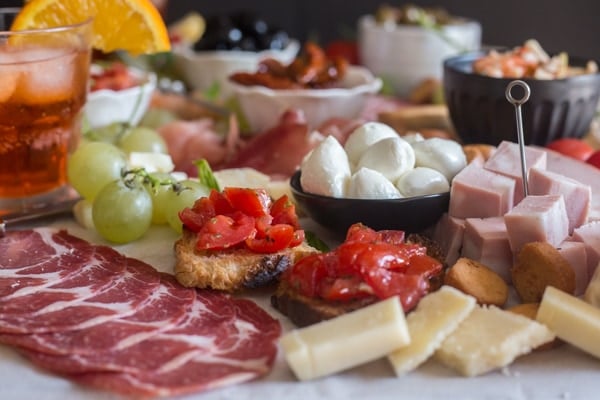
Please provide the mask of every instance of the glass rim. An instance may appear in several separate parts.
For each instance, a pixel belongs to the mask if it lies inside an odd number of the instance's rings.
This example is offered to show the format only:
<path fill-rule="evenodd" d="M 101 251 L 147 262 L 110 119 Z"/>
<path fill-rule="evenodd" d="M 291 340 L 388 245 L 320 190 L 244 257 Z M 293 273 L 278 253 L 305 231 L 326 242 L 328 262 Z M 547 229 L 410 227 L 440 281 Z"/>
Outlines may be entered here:
<path fill-rule="evenodd" d="M 0 36 L 5 36 L 26 35 L 48 33 L 57 33 L 75 30 L 79 28 L 87 26 L 91 24 L 93 20 L 93 17 L 89 17 L 81 22 L 53 27 L 40 28 L 36 29 L 29 29 L 16 31 L 4 30 L 6 31 L 0 30 Z M 0 15 L 11 14 L 17 14 L 22 9 L 19 7 L 0 7 Z"/>

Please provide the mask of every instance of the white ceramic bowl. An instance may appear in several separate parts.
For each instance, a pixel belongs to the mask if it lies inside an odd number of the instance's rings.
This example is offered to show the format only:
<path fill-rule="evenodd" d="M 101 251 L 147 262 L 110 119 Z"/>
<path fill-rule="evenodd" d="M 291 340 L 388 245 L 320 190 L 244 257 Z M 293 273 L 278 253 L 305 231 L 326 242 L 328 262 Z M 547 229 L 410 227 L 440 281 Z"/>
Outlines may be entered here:
<path fill-rule="evenodd" d="M 84 109 L 84 114 L 91 127 L 95 128 L 108 125 L 114 123 L 128 123 L 133 126 L 137 125 L 147 110 L 149 106 L 153 93 L 156 88 L 156 74 L 129 67 L 129 71 L 140 79 L 143 84 L 126 89 L 117 91 L 108 89 L 102 89 L 88 93 L 87 99 Z"/>
<path fill-rule="evenodd" d="M 286 48 L 282 50 L 268 50 L 256 52 L 231 50 L 227 51 L 195 51 L 188 46 L 174 47 L 173 52 L 176 68 L 183 78 L 193 89 L 202 91 L 208 89 L 217 82 L 220 86 L 220 97 L 225 98 L 232 94 L 232 89 L 228 77 L 235 72 L 255 72 L 261 60 L 268 58 L 273 58 L 287 65 L 294 60 L 300 48 L 298 40 L 291 40 Z"/>
<path fill-rule="evenodd" d="M 260 133 L 276 125 L 284 112 L 290 108 L 302 110 L 310 127 L 315 128 L 327 120 L 333 117 L 353 118 L 358 116 L 362 110 L 368 96 L 378 92 L 382 86 L 382 81 L 374 76 L 367 68 L 356 66 L 349 66 L 345 77 L 337 88 L 321 89 L 302 89 L 276 90 L 261 86 L 247 86 L 231 83 L 236 97 L 253 133 Z"/>
<path fill-rule="evenodd" d="M 406 97 L 414 87 L 427 78 L 434 78 L 441 81 L 443 74 L 443 61 L 447 58 L 465 52 L 479 49 L 481 44 L 481 26 L 477 21 L 466 20 L 461 23 L 444 25 L 441 32 L 437 33 L 419 26 L 394 24 L 378 24 L 372 15 L 364 15 L 358 21 L 358 43 L 361 62 L 375 74 L 391 84 L 397 96 Z"/>

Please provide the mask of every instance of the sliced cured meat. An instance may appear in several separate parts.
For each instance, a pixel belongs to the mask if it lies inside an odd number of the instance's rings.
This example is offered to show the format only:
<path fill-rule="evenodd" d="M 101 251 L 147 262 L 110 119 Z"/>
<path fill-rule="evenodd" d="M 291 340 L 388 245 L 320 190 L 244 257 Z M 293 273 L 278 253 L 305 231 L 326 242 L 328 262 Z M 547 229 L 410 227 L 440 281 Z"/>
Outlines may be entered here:
<path fill-rule="evenodd" d="M 174 279 L 137 260 L 123 256 L 109 248 L 85 244 L 91 255 L 89 262 L 77 266 L 77 273 L 57 280 L 55 284 L 43 286 L 39 292 L 0 297 L 10 312 L 0 309 L 0 340 L 19 346 L 21 352 L 38 365 L 83 384 L 120 393 L 141 396 L 170 396 L 209 389 L 254 379 L 267 374 L 272 367 L 277 351 L 277 340 L 281 332 L 279 322 L 250 301 L 211 291 L 200 292 L 180 286 Z M 57 238 L 49 229 L 38 232 L 44 237 L 38 244 L 44 248 L 48 258 L 38 257 L 36 261 L 28 263 L 24 257 L 4 258 L 7 266 L 15 272 L 50 262 L 46 267 L 60 274 L 61 268 L 70 269 L 70 264 L 61 262 L 84 243 L 63 231 L 60 236 L 64 246 L 72 249 L 59 253 L 50 249 Z M 0 240 L 1 247 L 14 249 L 41 235 L 29 231 Z M 28 307 L 24 302 L 25 311 L 20 313 L 9 305 L 25 297 L 39 305 Z M 105 275 L 95 272 L 94 268 L 113 272 L 100 289 L 94 286 L 94 279 Z M 18 258 L 22 267 L 10 268 Z M 50 295 L 59 295 L 64 299 L 57 300 Z"/>
<path fill-rule="evenodd" d="M 251 301 L 233 298 L 225 294 L 204 291 L 199 293 L 190 314 L 180 325 L 137 344 L 118 351 L 89 355 L 56 356 L 25 350 L 24 354 L 38 365 L 55 372 L 68 373 L 71 378 L 80 383 L 128 395 L 145 396 L 172 396 L 220 387 L 254 379 L 269 373 L 277 351 L 276 342 L 281 332 L 279 323 Z"/>
<path fill-rule="evenodd" d="M 179 285 L 171 275 L 161 274 L 161 283 L 148 297 L 133 315 L 117 318 L 85 329 L 73 330 L 62 330 L 57 332 L 22 335 L 23 334 L 0 334 L 0 342 L 7 344 L 15 345 L 48 354 L 94 354 L 122 349 L 140 342 L 160 332 L 174 327 L 187 316 L 195 299 L 195 291 Z"/>
<path fill-rule="evenodd" d="M 137 260 L 121 256 L 113 258 L 100 257 L 97 252 L 93 264 L 84 266 L 83 270 L 89 269 L 89 273 L 82 275 L 78 274 L 38 293 L 17 297 L 6 302 L 0 316 L 0 333 L 10 333 L 53 332 L 68 329 L 82 329 L 118 317 L 133 314 L 160 282 L 160 277 L 157 271 L 148 265 Z M 108 273 L 109 279 L 105 279 Z"/>

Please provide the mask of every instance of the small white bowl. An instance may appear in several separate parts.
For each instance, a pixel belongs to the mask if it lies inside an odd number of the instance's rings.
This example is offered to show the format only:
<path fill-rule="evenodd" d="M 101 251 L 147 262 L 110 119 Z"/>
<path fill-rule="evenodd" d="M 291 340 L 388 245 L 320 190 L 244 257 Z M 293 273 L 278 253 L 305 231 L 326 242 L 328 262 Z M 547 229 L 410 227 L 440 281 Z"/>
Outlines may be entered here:
<path fill-rule="evenodd" d="M 358 43 L 361 62 L 375 74 L 390 83 L 396 95 L 405 98 L 419 83 L 428 78 L 443 79 L 443 59 L 465 52 L 479 49 L 481 44 L 481 26 L 478 22 L 470 20 L 444 25 L 439 33 L 424 28 L 420 26 L 395 24 L 379 24 L 372 15 L 365 15 L 358 19 Z"/>
<path fill-rule="evenodd" d="M 297 109 L 302 110 L 309 126 L 314 129 L 332 117 L 353 118 L 358 116 L 362 110 L 369 95 L 377 93 L 382 88 L 382 81 L 374 76 L 367 68 L 356 66 L 349 66 L 346 75 L 337 88 L 319 89 L 302 89 L 276 90 L 261 86 L 248 86 L 232 83 L 235 95 L 253 133 L 260 133 L 276 125 L 284 112 L 289 109 Z"/>
<path fill-rule="evenodd" d="M 114 91 L 116 90 L 105 89 L 89 92 L 87 96 L 87 100 L 84 109 L 84 114 L 91 128 L 95 128 L 105 126 L 114 123 L 128 123 L 133 126 L 137 125 L 148 109 L 153 93 L 156 88 L 156 83 L 157 79 L 155 74 L 143 71 L 132 67 L 128 67 L 129 71 L 140 79 L 143 84 L 123 90 Z"/>
<path fill-rule="evenodd" d="M 266 50 L 257 52 L 230 50 L 208 51 L 195 51 L 188 46 L 174 47 L 173 52 L 176 68 L 183 78 L 193 89 L 202 91 L 208 89 L 217 82 L 220 86 L 220 98 L 227 98 L 233 93 L 228 77 L 235 72 L 255 72 L 261 60 L 268 58 L 273 58 L 284 64 L 288 64 L 294 60 L 300 48 L 298 40 L 291 40 L 286 48 L 282 50 Z"/>

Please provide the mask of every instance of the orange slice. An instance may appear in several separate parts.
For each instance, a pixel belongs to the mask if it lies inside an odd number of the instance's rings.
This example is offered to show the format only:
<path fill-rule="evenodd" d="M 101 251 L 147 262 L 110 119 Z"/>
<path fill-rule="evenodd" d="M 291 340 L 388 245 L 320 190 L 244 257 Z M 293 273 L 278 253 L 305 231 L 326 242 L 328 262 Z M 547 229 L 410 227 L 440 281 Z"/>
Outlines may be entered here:
<path fill-rule="evenodd" d="M 33 0 L 26 3 L 15 19 L 11 27 L 13 31 L 29 29 L 36 29 L 66 25 L 82 22 L 93 16 L 93 38 L 92 47 L 107 52 L 122 50 L 135 54 L 144 54 L 170 51 L 170 45 L 167 28 L 161 16 L 150 0 Z"/>

